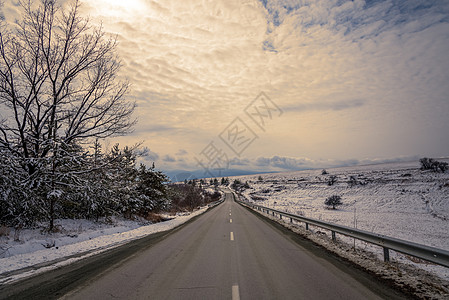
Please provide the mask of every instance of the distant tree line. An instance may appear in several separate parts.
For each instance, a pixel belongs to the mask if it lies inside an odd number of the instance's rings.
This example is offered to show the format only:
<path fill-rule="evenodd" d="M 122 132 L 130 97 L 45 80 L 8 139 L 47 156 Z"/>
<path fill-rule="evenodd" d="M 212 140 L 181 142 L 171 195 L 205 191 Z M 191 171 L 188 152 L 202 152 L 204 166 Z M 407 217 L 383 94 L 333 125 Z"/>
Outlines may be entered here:
<path fill-rule="evenodd" d="M 244 184 L 241 180 L 235 179 L 231 185 L 231 188 L 235 190 L 236 192 L 240 192 L 246 189 L 250 189 L 251 188 L 247 180 Z"/>
<path fill-rule="evenodd" d="M 0 223 L 7 226 L 24 227 L 35 225 L 37 222 L 48 221 L 49 230 L 53 230 L 55 218 L 84 218 L 97 220 L 102 217 L 118 215 L 128 218 L 135 216 L 147 217 L 149 213 L 168 209 L 171 203 L 168 197 L 167 183 L 168 179 L 165 174 L 142 164 L 136 167 L 136 149 L 125 147 L 121 150 L 117 144 L 106 153 L 102 152 L 101 147 L 97 141 L 90 151 L 75 146 L 60 145 L 59 155 L 41 159 L 34 162 L 39 168 L 31 175 L 24 166 L 28 161 L 9 155 L 3 151 L 0 156 Z"/>

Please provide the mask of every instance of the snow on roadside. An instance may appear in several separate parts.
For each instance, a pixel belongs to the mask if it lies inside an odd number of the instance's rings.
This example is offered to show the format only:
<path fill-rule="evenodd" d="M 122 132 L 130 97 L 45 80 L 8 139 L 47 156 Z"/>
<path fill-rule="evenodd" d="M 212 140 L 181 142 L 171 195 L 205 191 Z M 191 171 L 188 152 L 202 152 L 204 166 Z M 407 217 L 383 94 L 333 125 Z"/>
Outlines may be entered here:
<path fill-rule="evenodd" d="M 21 239 L 27 240 L 26 242 L 9 244 L 9 237 L 1 237 L 0 244 L 3 250 L 3 255 L 8 257 L 0 258 L 0 275 L 25 268 L 53 261 L 58 261 L 70 256 L 81 255 L 88 252 L 88 256 L 113 248 L 133 240 L 155 233 L 172 229 L 186 222 L 190 219 L 206 211 L 209 207 L 204 207 L 189 214 L 181 214 L 167 221 L 143 226 L 139 226 L 138 222 L 126 221 L 121 220 L 117 226 L 113 227 L 102 224 L 85 221 L 70 221 L 60 222 L 68 227 L 78 224 L 79 228 L 79 233 L 48 235 L 43 239 L 36 238 L 37 233 L 30 230 L 21 233 Z M 16 280 L 25 276 L 22 274 L 11 276 L 7 274 L 5 278 L 0 278 L 0 284 Z M 77 258 L 72 258 L 65 262 L 58 262 L 57 265 L 66 264 L 85 257 L 85 255 Z M 46 271 L 53 266 L 39 269 L 39 272 Z M 54 247 L 49 248 L 45 248 L 45 245 L 54 243 Z M 35 275 L 36 270 L 27 273 Z"/>

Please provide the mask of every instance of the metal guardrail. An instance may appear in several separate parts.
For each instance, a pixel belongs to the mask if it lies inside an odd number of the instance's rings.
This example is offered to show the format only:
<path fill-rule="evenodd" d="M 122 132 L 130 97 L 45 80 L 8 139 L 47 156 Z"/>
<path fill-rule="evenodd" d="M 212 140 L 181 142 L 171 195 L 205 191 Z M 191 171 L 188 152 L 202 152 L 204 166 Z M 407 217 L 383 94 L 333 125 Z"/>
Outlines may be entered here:
<path fill-rule="evenodd" d="M 224 202 L 224 197 L 220 197 L 222 198 L 218 200 L 213 202 L 208 203 L 208 208 L 212 208 Z"/>
<path fill-rule="evenodd" d="M 337 233 L 383 247 L 384 257 L 384 261 L 389 261 L 389 250 L 392 250 L 419 258 L 442 266 L 449 267 L 449 251 L 444 250 L 416 243 L 391 237 L 345 226 L 340 225 L 304 217 L 273 209 L 247 202 L 237 200 L 233 192 L 234 200 L 242 205 L 256 209 L 260 211 L 279 215 L 280 217 L 284 216 L 291 219 L 290 221 L 294 220 L 302 222 L 306 224 L 306 229 L 309 230 L 309 225 L 313 225 L 325 229 L 330 230 L 332 234 L 332 239 L 336 242 L 336 233 Z"/>

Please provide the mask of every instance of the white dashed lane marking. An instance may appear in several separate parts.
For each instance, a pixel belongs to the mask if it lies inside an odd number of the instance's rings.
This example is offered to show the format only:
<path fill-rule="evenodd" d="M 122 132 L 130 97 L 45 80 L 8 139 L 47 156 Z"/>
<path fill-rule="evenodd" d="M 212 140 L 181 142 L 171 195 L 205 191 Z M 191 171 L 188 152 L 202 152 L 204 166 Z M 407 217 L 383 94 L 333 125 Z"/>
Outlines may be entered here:
<path fill-rule="evenodd" d="M 233 232 L 230 232 L 230 240 L 233 241 L 234 241 L 234 236 Z"/>
<path fill-rule="evenodd" d="M 237 285 L 233 285 L 232 288 L 232 300 L 240 300 L 239 290 L 239 286 Z"/>

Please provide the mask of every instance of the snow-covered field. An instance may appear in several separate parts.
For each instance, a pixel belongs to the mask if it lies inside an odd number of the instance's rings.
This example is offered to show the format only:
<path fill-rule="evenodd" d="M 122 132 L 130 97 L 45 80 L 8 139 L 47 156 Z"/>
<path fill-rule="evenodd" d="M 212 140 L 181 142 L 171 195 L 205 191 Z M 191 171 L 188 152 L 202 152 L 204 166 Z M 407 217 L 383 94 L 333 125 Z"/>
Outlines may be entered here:
<path fill-rule="evenodd" d="M 39 230 L 24 230 L 16 232 L 3 227 L 0 239 L 0 284 L 12 281 L 54 268 L 71 263 L 78 260 L 118 246 L 130 241 L 155 233 L 172 229 L 184 223 L 195 216 L 207 211 L 207 206 L 190 213 L 181 213 L 174 216 L 166 216 L 169 220 L 153 224 L 149 224 L 121 219 L 113 219 L 108 222 L 94 222 L 86 220 L 57 220 L 56 222 L 59 233 L 43 233 Z M 46 266 L 23 272 L 13 272 L 15 271 L 40 264 Z"/>
<path fill-rule="evenodd" d="M 245 190 L 243 194 L 246 199 L 256 204 L 316 219 L 353 227 L 442 249 L 449 251 L 449 173 L 437 173 L 419 170 L 419 162 L 402 163 L 361 166 L 327 169 L 328 174 L 322 176 L 322 170 L 312 170 L 273 174 L 262 174 L 259 181 L 259 175 L 241 176 L 233 178 L 248 182 L 251 188 Z M 406 256 L 393 253 L 392 258 L 402 262 L 406 262 L 436 273 L 444 279 L 449 280 L 449 269 L 429 264 L 412 262 Z M 325 199 L 333 195 L 338 195 L 342 197 L 343 204 L 334 210 L 327 208 L 324 204 Z M 356 243 L 375 253 L 381 258 L 383 253 L 380 247 L 368 245 L 362 242 Z M 328 182 L 331 175 L 337 176 L 336 182 L 330 186 Z M 344 241 L 353 244 L 353 239 L 338 237 Z M 352 175 L 352 185 L 350 181 Z"/>

